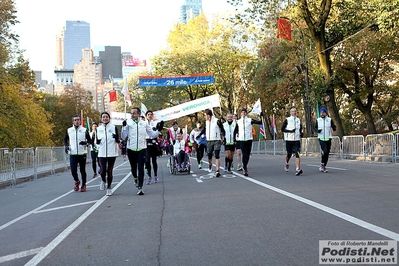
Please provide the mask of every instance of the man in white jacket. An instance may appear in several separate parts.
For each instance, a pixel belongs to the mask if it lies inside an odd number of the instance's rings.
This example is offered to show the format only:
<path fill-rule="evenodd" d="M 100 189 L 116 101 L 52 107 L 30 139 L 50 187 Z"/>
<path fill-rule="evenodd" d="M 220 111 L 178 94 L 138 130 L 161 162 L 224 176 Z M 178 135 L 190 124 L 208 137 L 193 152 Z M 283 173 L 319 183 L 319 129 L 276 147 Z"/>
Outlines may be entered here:
<path fill-rule="evenodd" d="M 64 138 L 65 152 L 70 155 L 70 166 L 72 175 L 75 182 L 74 189 L 75 191 L 79 191 L 79 187 L 81 183 L 80 192 L 86 192 L 86 186 L 87 174 L 85 169 L 86 165 L 87 148 L 88 144 L 93 144 L 89 133 L 85 128 L 81 126 L 80 115 L 73 115 L 72 120 L 73 126 L 67 129 L 66 134 Z M 81 175 L 82 183 L 80 181 L 78 177 L 78 164 L 79 166 Z"/>
<path fill-rule="evenodd" d="M 300 120 L 297 116 L 297 111 L 295 107 L 291 107 L 290 112 L 291 116 L 285 119 L 282 126 L 281 131 L 284 132 L 284 139 L 286 142 L 286 148 L 287 154 L 285 164 L 285 171 L 288 172 L 289 170 L 289 160 L 293 154 L 296 158 L 296 171 L 295 175 L 299 175 L 303 173 L 302 169 L 300 167 L 300 149 L 301 145 L 300 141 L 302 136 L 303 136 L 302 127 Z"/>
<path fill-rule="evenodd" d="M 328 161 L 331 148 L 332 140 L 332 130 L 335 131 L 336 127 L 332 119 L 328 116 L 326 107 L 322 107 L 320 110 L 320 117 L 316 120 L 315 127 L 316 133 L 317 131 L 321 150 L 321 162 L 319 170 L 324 173 L 328 173 L 328 171 L 326 167 Z"/>
<path fill-rule="evenodd" d="M 146 138 L 147 134 L 150 138 L 155 138 L 159 135 L 159 131 L 163 129 L 163 121 L 159 122 L 156 127 L 155 132 L 152 128 L 147 122 L 140 119 L 141 114 L 141 110 L 137 107 L 131 109 L 131 119 L 123 121 L 122 138 L 124 139 L 128 137 L 127 143 L 127 147 L 128 157 L 131 167 L 131 171 L 138 189 L 137 195 L 144 195 L 143 188 L 142 190 L 144 179 L 144 168 L 146 157 L 146 151 L 147 145 Z"/>

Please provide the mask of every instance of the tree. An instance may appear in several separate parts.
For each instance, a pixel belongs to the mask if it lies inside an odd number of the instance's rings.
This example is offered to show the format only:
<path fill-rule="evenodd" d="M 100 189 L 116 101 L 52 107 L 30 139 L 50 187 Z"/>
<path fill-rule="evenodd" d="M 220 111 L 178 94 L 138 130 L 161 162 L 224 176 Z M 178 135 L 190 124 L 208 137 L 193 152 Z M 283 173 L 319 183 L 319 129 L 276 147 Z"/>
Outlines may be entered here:
<path fill-rule="evenodd" d="M 180 87 L 150 88 L 145 88 L 144 92 L 148 96 L 155 95 L 157 90 L 162 97 L 161 102 L 163 107 L 170 107 L 181 103 L 217 93 L 221 96 L 222 108 L 223 112 L 232 112 L 239 107 L 235 99 L 240 98 L 243 90 L 241 75 L 241 70 L 246 61 L 251 58 L 249 51 L 250 47 L 250 31 L 245 32 L 243 28 L 234 28 L 232 24 L 227 21 L 217 20 L 210 22 L 206 19 L 205 14 L 201 15 L 192 19 L 186 24 L 177 24 L 171 32 L 168 38 L 168 48 L 155 57 L 153 62 L 155 75 L 180 75 L 200 73 L 213 73 L 215 78 L 215 83 L 210 85 L 200 85 Z M 192 121 L 198 120 L 198 113 L 191 116 Z M 151 98 L 153 103 L 157 98 Z"/>
<path fill-rule="evenodd" d="M 29 66 L 29 62 L 24 59 L 22 53 L 18 48 L 18 36 L 11 31 L 11 27 L 17 23 L 16 16 L 16 12 L 13 1 L 6 0 L 0 2 L 0 118 L 0 147 L 14 148 L 17 147 L 24 148 L 47 145 L 52 145 L 50 138 L 52 127 L 48 122 L 48 113 L 34 101 L 35 88 L 34 83 L 35 77 L 34 73 Z"/>
<path fill-rule="evenodd" d="M 375 116 L 373 116 L 372 111 L 377 95 L 381 106 L 382 102 L 388 102 L 387 110 L 392 110 L 392 102 L 389 98 L 389 93 L 395 93 L 395 91 L 390 89 L 393 78 L 398 79 L 394 76 L 395 72 L 392 63 L 399 60 L 399 47 L 394 37 L 374 30 L 366 30 L 363 34 L 359 34 L 343 44 L 332 52 L 334 57 L 334 67 L 336 70 L 336 78 L 339 83 L 339 86 L 342 90 L 364 115 L 366 121 L 369 134 L 376 134 L 377 130 L 375 124 Z M 380 111 L 381 116 L 385 114 L 384 109 Z M 389 116 L 386 116 L 389 122 Z"/>
<path fill-rule="evenodd" d="M 331 116 L 337 125 L 337 134 L 342 137 L 344 133 L 335 98 L 335 90 L 334 71 L 332 67 L 331 48 L 338 44 L 359 31 L 376 24 L 384 31 L 388 32 L 393 35 L 397 34 L 395 29 L 398 25 L 399 11 L 399 0 L 385 2 L 380 0 L 364 1 L 345 1 L 321 0 L 315 1 L 301 0 L 291 3 L 291 1 L 265 0 L 252 0 L 249 7 L 244 15 L 248 17 L 257 18 L 265 22 L 265 29 L 270 29 L 271 22 L 275 17 L 286 14 L 293 20 L 304 20 L 307 26 L 306 30 L 315 45 L 320 69 L 324 72 L 325 94 L 325 103 L 329 108 Z M 242 0 L 229 0 L 229 2 L 235 5 L 242 3 Z M 238 16 L 238 22 L 244 21 L 243 16 Z"/>
<path fill-rule="evenodd" d="M 52 137 L 56 145 L 63 145 L 63 140 L 66 133 L 67 128 L 71 127 L 71 119 L 73 115 L 80 115 L 83 110 L 84 118 L 89 117 L 91 123 L 100 121 L 100 113 L 92 108 L 93 98 L 91 92 L 84 89 L 79 85 L 74 85 L 66 86 L 63 93 L 60 95 L 59 100 L 57 104 L 57 108 L 52 117 L 54 126 Z"/>

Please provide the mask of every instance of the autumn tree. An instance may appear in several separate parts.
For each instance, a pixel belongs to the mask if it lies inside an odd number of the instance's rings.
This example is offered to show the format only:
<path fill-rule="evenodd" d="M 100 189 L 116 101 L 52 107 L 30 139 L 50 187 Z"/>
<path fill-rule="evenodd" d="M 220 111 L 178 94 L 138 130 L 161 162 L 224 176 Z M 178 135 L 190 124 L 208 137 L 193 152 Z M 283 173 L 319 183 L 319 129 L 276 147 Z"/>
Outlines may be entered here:
<path fill-rule="evenodd" d="M 336 85 L 334 72 L 331 55 L 332 50 L 331 48 L 360 31 L 373 25 L 377 25 L 380 30 L 394 35 L 399 22 L 399 0 L 389 1 L 374 0 L 370 1 L 320 0 L 314 1 L 302 0 L 294 1 L 262 0 L 253 0 L 249 2 L 250 6 L 246 11 L 244 16 L 238 16 L 239 22 L 245 22 L 245 17 L 257 18 L 264 21 L 264 29 L 269 29 L 274 28 L 273 24 L 276 17 L 283 15 L 290 17 L 291 20 L 295 22 L 305 21 L 306 25 L 306 33 L 313 40 L 320 68 L 324 72 L 325 96 L 325 103 L 329 108 L 329 112 L 331 116 L 337 124 L 337 134 L 342 137 L 344 134 L 342 123 L 337 106 L 335 95 Z M 228 0 L 231 4 L 239 5 L 243 0 Z"/>
<path fill-rule="evenodd" d="M 54 103 L 50 106 L 49 110 L 52 110 L 52 121 L 54 124 L 54 128 L 53 133 L 51 137 L 56 145 L 63 145 L 63 140 L 66 133 L 67 128 L 71 127 L 72 123 L 71 120 L 73 115 L 81 115 L 82 110 L 85 120 L 88 116 L 90 123 L 99 122 L 100 118 L 100 112 L 92 109 L 93 99 L 91 92 L 84 89 L 79 85 L 74 85 L 70 85 L 65 87 L 63 92 L 60 96 L 58 101 L 56 105 L 56 109 L 54 112 Z"/>
<path fill-rule="evenodd" d="M 232 24 L 227 21 L 215 19 L 210 23 L 203 13 L 201 15 L 190 20 L 185 24 L 177 24 L 171 32 L 168 38 L 168 47 L 153 59 L 154 75 L 182 75 L 200 73 L 213 73 L 215 78 L 215 83 L 208 85 L 200 85 L 180 87 L 145 88 L 145 94 L 151 96 L 159 94 L 164 108 L 218 93 L 221 97 L 222 108 L 223 112 L 232 112 L 239 107 L 237 99 L 241 96 L 243 89 L 241 75 L 241 70 L 245 64 L 246 60 L 251 58 L 249 51 L 250 47 L 250 34 L 245 32 L 243 28 L 234 28 Z M 198 113 L 192 116 L 193 120 L 198 120 Z M 156 101 L 157 97 L 151 99 Z"/>
<path fill-rule="evenodd" d="M 399 47 L 397 42 L 394 37 L 375 30 L 369 29 L 347 41 L 332 52 L 334 58 L 333 62 L 333 66 L 336 71 L 336 79 L 339 84 L 339 88 L 349 97 L 349 101 L 353 101 L 357 107 L 363 114 L 367 123 L 368 134 L 377 134 L 375 123 L 377 119 L 372 113 L 373 108 L 377 97 L 381 106 L 385 100 L 388 104 L 386 107 L 388 110 L 392 108 L 392 101 L 390 93 L 395 93 L 395 90 L 390 89 L 392 81 L 398 78 L 395 72 L 393 63 L 399 60 Z M 380 115 L 384 117 L 384 111 L 382 108 Z"/>
<path fill-rule="evenodd" d="M 48 123 L 48 113 L 39 105 L 34 101 L 35 89 L 34 83 L 35 79 L 34 73 L 29 66 L 29 62 L 24 59 L 22 53 L 18 47 L 18 36 L 13 32 L 11 28 L 18 23 L 16 16 L 16 12 L 14 2 L 10 0 L 0 1 L 0 147 L 13 148 L 18 147 L 22 148 L 51 145 L 53 144 L 50 138 L 52 129 L 52 125 Z"/>

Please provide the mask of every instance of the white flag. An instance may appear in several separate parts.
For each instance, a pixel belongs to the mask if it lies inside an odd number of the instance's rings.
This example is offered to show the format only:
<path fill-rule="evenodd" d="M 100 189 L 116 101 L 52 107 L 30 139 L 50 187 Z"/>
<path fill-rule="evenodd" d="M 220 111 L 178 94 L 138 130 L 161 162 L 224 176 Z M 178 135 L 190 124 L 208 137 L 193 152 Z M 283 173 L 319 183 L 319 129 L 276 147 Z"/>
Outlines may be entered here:
<path fill-rule="evenodd" d="M 260 99 L 260 97 L 254 105 L 251 112 L 256 113 L 256 114 L 260 115 L 261 111 L 262 112 Z"/>
<path fill-rule="evenodd" d="M 126 77 L 121 93 L 124 95 L 124 101 L 128 103 L 129 107 L 132 106 L 130 95 L 128 88 L 128 81 Z"/>
<path fill-rule="evenodd" d="M 142 102 L 141 104 L 141 108 L 140 106 L 141 112 L 141 114 L 145 116 L 146 113 L 148 109 L 147 108 Z"/>

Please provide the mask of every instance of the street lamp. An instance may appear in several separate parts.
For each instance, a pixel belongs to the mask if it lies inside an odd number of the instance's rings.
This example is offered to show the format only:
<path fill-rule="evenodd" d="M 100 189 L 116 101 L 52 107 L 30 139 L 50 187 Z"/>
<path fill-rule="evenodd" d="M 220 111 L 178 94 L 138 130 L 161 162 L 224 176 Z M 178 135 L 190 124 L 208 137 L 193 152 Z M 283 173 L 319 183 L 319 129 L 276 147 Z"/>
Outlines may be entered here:
<path fill-rule="evenodd" d="M 306 129 L 307 137 L 310 137 L 312 133 L 311 124 L 311 114 L 309 102 L 309 79 L 308 66 L 308 62 L 306 56 L 305 46 L 304 35 L 300 28 L 298 26 L 295 21 L 291 21 L 297 26 L 301 35 L 302 46 L 303 62 L 298 66 L 296 66 L 298 73 L 302 73 L 303 70 L 305 73 L 305 103 L 304 101 L 305 107 L 306 125 Z"/>

